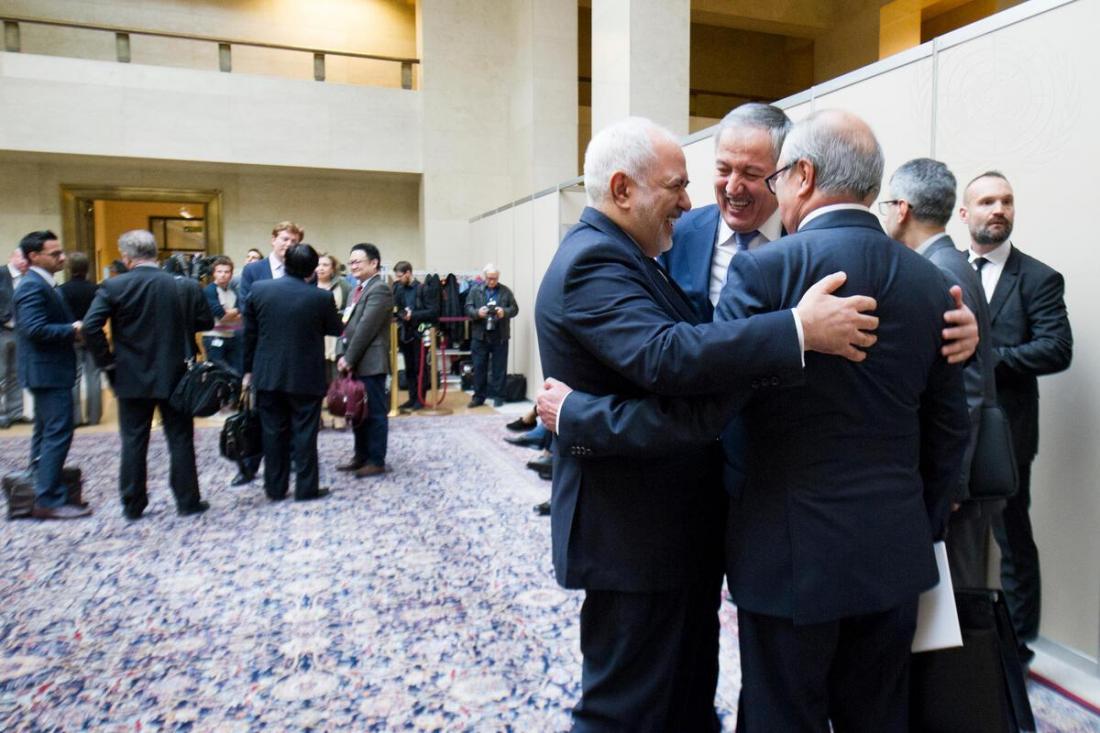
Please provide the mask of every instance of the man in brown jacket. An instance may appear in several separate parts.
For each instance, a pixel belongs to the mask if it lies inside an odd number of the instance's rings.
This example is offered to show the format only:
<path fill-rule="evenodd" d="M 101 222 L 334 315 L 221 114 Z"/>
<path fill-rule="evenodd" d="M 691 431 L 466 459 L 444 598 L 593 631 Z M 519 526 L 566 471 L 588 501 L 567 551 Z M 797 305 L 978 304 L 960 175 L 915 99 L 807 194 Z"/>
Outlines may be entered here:
<path fill-rule="evenodd" d="M 352 294 L 345 315 L 346 327 L 338 344 L 339 358 L 338 367 L 342 373 L 350 372 L 363 383 L 368 403 L 368 414 L 365 420 L 354 429 L 354 455 L 349 463 L 339 466 L 337 470 L 353 472 L 357 478 L 381 475 L 386 471 L 385 465 L 388 431 L 388 413 L 386 377 L 389 372 L 390 330 L 394 304 L 392 291 L 380 274 L 380 252 L 374 244 L 362 243 L 352 247 L 347 263 L 350 273 L 360 281 Z"/>

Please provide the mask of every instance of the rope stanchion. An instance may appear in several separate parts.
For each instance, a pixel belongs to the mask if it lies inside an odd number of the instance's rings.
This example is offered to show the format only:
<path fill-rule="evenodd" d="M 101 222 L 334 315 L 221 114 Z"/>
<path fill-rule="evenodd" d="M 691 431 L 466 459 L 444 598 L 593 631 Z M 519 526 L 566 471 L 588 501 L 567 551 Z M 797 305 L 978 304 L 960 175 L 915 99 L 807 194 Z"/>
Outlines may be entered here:
<path fill-rule="evenodd" d="M 436 329 L 434 326 L 429 329 L 430 343 L 430 356 L 428 361 L 431 366 L 430 379 L 431 399 L 430 403 L 431 407 L 425 406 L 425 408 L 415 413 L 422 416 L 443 416 L 452 414 L 453 412 L 450 408 L 442 407 L 438 394 L 438 371 L 436 368 Z"/>
<path fill-rule="evenodd" d="M 390 371 L 391 375 L 390 394 L 390 408 L 388 413 L 388 417 L 396 417 L 401 414 L 398 405 L 398 327 L 396 321 L 391 321 L 390 326 Z"/>

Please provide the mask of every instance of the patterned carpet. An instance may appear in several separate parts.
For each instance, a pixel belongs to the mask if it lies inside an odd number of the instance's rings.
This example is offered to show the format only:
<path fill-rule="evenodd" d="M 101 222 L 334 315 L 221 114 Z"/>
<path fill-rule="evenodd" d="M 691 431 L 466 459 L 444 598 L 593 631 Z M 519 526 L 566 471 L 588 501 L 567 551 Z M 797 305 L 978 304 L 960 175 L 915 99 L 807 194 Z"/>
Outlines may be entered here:
<path fill-rule="evenodd" d="M 582 596 L 556 587 L 550 565 L 548 520 L 534 515 L 530 507 L 548 496 L 549 485 L 521 466 L 534 452 L 503 444 L 500 415 L 392 420 L 389 459 L 393 472 L 377 479 L 348 480 L 332 468 L 349 456 L 351 435 L 330 431 L 321 433 L 322 485 L 333 487 L 334 496 L 316 503 L 267 503 L 258 482 L 239 490 L 226 486 L 235 468 L 216 457 L 216 429 L 197 430 L 201 486 L 213 509 L 198 518 L 178 518 L 166 486 L 166 453 L 161 436 L 153 437 L 150 461 L 150 506 L 143 520 L 131 524 L 121 517 L 116 492 L 119 443 L 116 435 L 78 433 L 69 462 L 86 470 L 85 495 L 97 510 L 93 519 L 69 523 L 6 523 L 0 566 L 0 730 L 185 731 L 560 731 L 569 728 L 569 710 L 579 694 L 578 610 Z M 1032 686 L 1041 731 L 1100 731 L 1100 720 L 1042 687 Z M 739 684 L 733 608 L 723 605 L 722 673 L 718 701 L 726 728 L 731 731 Z M 0 471 L 15 470 L 24 458 L 27 440 L 0 438 Z"/>

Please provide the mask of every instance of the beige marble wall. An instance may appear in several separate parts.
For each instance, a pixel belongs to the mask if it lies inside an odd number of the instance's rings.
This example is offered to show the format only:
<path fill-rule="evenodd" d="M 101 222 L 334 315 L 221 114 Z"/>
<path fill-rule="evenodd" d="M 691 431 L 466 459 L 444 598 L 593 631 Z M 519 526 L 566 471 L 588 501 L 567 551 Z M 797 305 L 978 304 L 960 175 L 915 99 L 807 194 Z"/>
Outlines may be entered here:
<path fill-rule="evenodd" d="M 14 246 L 25 232 L 45 228 L 61 233 L 60 184 L 82 184 L 217 189 L 223 192 L 224 240 L 226 253 L 239 262 L 250 247 L 269 248 L 271 226 L 282 219 L 293 219 L 306 229 L 307 240 L 321 250 L 331 250 L 341 258 L 355 242 L 370 241 L 380 246 L 385 266 L 404 258 L 421 264 L 424 260 L 418 229 L 418 183 L 416 175 L 349 173 L 313 170 L 116 159 L 80 156 L 0 153 L 0 254 Z"/>

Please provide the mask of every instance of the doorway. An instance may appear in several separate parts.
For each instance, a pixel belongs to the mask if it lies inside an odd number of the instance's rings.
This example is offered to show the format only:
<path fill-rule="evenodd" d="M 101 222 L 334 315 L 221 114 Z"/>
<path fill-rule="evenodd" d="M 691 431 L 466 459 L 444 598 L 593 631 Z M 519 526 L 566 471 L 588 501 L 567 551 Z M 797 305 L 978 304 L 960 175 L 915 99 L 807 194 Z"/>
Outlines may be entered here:
<path fill-rule="evenodd" d="M 132 229 L 146 229 L 153 232 L 158 244 L 158 258 L 162 261 L 174 256 L 185 261 L 198 257 L 223 254 L 222 193 L 218 190 L 61 185 L 63 237 L 70 247 L 87 255 L 91 264 L 89 278 L 97 282 L 107 277 L 112 263 L 119 258 L 117 243 L 119 234 Z"/>

